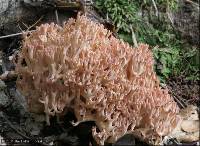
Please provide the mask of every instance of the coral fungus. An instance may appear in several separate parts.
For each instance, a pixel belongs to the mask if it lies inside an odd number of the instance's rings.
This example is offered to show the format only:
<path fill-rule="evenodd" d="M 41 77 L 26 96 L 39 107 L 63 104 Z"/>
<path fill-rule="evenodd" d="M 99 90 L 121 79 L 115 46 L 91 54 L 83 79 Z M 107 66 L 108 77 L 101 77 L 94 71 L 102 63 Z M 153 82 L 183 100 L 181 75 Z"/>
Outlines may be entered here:
<path fill-rule="evenodd" d="M 120 137 L 128 133 L 132 133 L 144 140 L 151 143 L 152 141 L 156 140 L 172 131 L 176 126 L 179 119 L 177 115 L 179 109 L 173 99 L 168 93 L 167 89 L 162 89 L 159 85 L 159 81 L 153 69 L 153 59 L 152 54 L 147 45 L 141 44 L 136 48 L 131 47 L 130 45 L 114 37 L 103 25 L 93 22 L 84 16 L 78 16 L 78 19 L 70 19 L 63 27 L 53 24 L 43 24 L 30 34 L 25 36 L 22 46 L 21 51 L 18 56 L 16 64 L 16 70 L 19 75 L 17 82 L 17 87 L 26 98 L 29 106 L 30 111 L 38 113 L 45 112 L 49 123 L 49 117 L 63 112 L 64 108 L 73 108 L 78 123 L 86 121 L 95 121 L 97 127 L 93 128 L 93 136 L 99 144 L 104 144 L 105 141 L 110 142 L 114 142 Z"/>

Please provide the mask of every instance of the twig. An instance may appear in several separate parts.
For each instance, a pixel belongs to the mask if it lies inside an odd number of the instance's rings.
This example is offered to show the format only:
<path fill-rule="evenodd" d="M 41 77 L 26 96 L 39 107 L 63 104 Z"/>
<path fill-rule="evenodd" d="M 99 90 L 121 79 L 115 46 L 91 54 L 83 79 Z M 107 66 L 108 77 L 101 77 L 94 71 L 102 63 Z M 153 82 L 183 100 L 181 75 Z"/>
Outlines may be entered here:
<path fill-rule="evenodd" d="M 27 30 L 29 28 L 23 21 L 22 23 L 26 28 Z"/>
<path fill-rule="evenodd" d="M 134 44 L 135 47 L 138 47 L 138 45 L 135 34 L 133 30 L 133 27 L 131 25 L 130 27 L 132 35 L 132 40 Z"/>
<path fill-rule="evenodd" d="M 0 39 L 12 37 L 20 35 L 24 34 L 23 33 L 22 31 L 21 33 L 17 33 L 4 36 L 0 36 Z"/>
<path fill-rule="evenodd" d="M 186 105 L 183 105 L 183 103 L 186 104 L 175 96 L 173 96 L 176 102 L 178 102 L 178 103 L 182 108 L 186 108 Z M 183 103 L 182 103 L 183 102 Z"/>
<path fill-rule="evenodd" d="M 21 32 L 19 33 L 11 34 L 3 36 L 0 36 L 0 40 L 1 39 L 12 37 L 18 36 L 24 34 L 25 32 Z M 30 31 L 25 31 L 27 32 L 25 33 L 30 33 L 36 30 L 32 30 Z"/>
<path fill-rule="evenodd" d="M 36 22 L 29 27 L 28 28 L 27 30 L 29 30 L 36 25 L 41 21 L 41 18 L 42 20 L 44 16 L 41 16 Z"/>
<path fill-rule="evenodd" d="M 178 103 L 182 108 L 186 108 L 187 106 L 187 105 L 183 99 L 178 97 L 177 98 L 175 94 L 172 90 L 171 92 L 172 93 L 174 100 L 175 98 L 176 103 L 177 101 Z"/>
<path fill-rule="evenodd" d="M 167 0 L 167 11 L 166 11 L 168 19 L 170 20 L 172 28 L 175 30 L 173 19 L 170 15 L 171 13 L 169 5 L 169 1 Z"/>
<path fill-rule="evenodd" d="M 23 32 L 23 30 L 18 22 L 17 27 L 21 30 L 19 31 Z M 27 28 L 23 22 L 21 23 Z"/>
<path fill-rule="evenodd" d="M 172 17 L 171 18 L 170 13 L 167 9 L 167 15 L 171 23 L 171 25 L 174 29 L 174 23 Z"/>
<path fill-rule="evenodd" d="M 154 0 L 152 0 L 152 2 L 156 12 L 156 16 L 158 16 L 158 12 L 159 14 L 158 9 Z"/>
<path fill-rule="evenodd" d="M 45 16 L 41 16 L 35 23 L 30 26 L 29 26 L 23 22 L 22 23 L 26 28 L 27 30 L 26 31 L 30 30 L 30 29 L 36 25 L 37 23 L 41 21 L 41 19 Z M 18 25 L 21 31 L 23 31 L 20 26 L 18 23 Z"/>
<path fill-rule="evenodd" d="M 106 13 L 106 21 L 109 21 L 108 13 Z"/>
<path fill-rule="evenodd" d="M 59 26 L 60 24 L 58 14 L 57 10 L 56 8 L 55 13 L 56 21 Z"/>

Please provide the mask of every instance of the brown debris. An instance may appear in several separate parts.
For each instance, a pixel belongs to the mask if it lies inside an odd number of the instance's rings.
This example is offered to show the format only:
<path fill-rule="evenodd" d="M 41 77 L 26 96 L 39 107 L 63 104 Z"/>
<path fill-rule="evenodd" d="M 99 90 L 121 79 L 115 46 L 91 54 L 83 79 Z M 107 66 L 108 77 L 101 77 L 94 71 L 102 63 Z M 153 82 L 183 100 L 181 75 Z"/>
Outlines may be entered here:
<path fill-rule="evenodd" d="M 199 85 L 199 81 L 192 81 L 185 79 L 185 77 L 183 76 L 179 76 L 181 77 L 176 77 L 172 78 L 169 80 L 167 82 L 168 87 L 170 94 L 179 99 L 185 102 L 186 106 L 189 102 L 189 104 L 193 104 L 197 103 L 198 104 L 200 100 L 199 95 L 200 86 Z"/>

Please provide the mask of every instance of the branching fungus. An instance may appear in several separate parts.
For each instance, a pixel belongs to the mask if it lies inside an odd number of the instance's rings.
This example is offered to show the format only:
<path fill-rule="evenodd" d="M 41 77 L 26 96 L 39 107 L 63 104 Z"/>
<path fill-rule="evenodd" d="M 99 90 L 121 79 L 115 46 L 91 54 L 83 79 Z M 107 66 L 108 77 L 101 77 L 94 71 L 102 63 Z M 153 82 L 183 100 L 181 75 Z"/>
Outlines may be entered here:
<path fill-rule="evenodd" d="M 86 121 L 95 121 L 98 128 L 93 128 L 93 136 L 99 144 L 104 144 L 105 141 L 110 142 L 114 142 L 120 137 L 128 133 L 132 133 L 144 140 L 151 143 L 153 140 L 157 140 L 161 137 L 168 134 L 176 126 L 179 119 L 177 115 L 179 109 L 174 101 L 168 93 L 167 89 L 162 89 L 159 85 L 159 81 L 153 69 L 153 59 L 152 54 L 147 45 L 141 44 L 135 49 L 126 43 L 114 37 L 103 25 L 93 22 L 84 16 L 78 16 L 77 20 L 71 18 L 63 27 L 53 24 L 43 24 L 30 34 L 25 35 L 21 51 L 17 59 L 16 70 L 19 75 L 17 82 L 17 87 L 27 99 L 30 111 L 38 113 L 45 112 L 49 124 L 49 116 L 54 116 L 55 114 L 62 113 L 64 108 L 73 108 L 77 119 L 77 124 Z"/>

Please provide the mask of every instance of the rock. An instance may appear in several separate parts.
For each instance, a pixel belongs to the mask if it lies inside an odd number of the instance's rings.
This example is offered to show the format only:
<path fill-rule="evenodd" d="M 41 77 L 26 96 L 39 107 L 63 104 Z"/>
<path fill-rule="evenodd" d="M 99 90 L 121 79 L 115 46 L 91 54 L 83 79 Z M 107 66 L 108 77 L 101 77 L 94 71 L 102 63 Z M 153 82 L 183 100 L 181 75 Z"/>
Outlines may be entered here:
<path fill-rule="evenodd" d="M 9 1 L 7 0 L 1 0 L 0 11 L 0 13 L 7 11 L 5 10 L 8 9 Z"/>
<path fill-rule="evenodd" d="M 181 134 L 178 138 L 179 141 L 188 143 L 189 142 L 194 142 L 199 140 L 199 132 L 195 132 L 195 133 L 186 134 L 182 135 Z"/>
<path fill-rule="evenodd" d="M 197 109 L 197 107 L 193 105 L 190 105 L 186 108 L 181 110 L 179 114 L 181 116 L 182 120 L 173 131 L 172 133 L 168 135 L 166 139 L 170 139 L 171 138 L 175 139 L 179 142 L 194 142 L 199 140 L 199 130 L 200 132 L 199 125 L 199 119 Z"/>
<path fill-rule="evenodd" d="M 8 96 L 7 97 L 3 91 L 0 91 L 0 109 L 1 107 L 4 108 L 5 107 L 9 104 L 10 100 Z"/>
<path fill-rule="evenodd" d="M 133 135 L 129 134 L 126 135 L 117 140 L 117 142 L 113 144 L 113 146 L 117 146 L 128 145 L 135 145 L 135 139 Z"/>
<path fill-rule="evenodd" d="M 1 80 L 0 81 L 0 91 L 6 88 L 6 84 Z"/>
<path fill-rule="evenodd" d="M 180 115 L 183 119 L 184 120 L 199 120 L 197 109 L 199 109 L 197 107 L 193 105 L 189 105 L 187 108 L 183 109 L 180 111 Z"/>
<path fill-rule="evenodd" d="M 198 132 L 199 130 L 199 121 L 195 120 L 197 121 L 189 120 L 184 120 L 181 125 L 181 128 L 183 131 L 191 133 L 192 132 Z"/>
<path fill-rule="evenodd" d="M 10 91 L 11 96 L 13 97 L 15 102 L 13 103 L 15 108 L 20 110 L 20 115 L 22 116 L 26 113 L 28 112 L 27 105 L 26 101 L 24 96 L 21 95 L 19 91 L 13 88 L 11 88 Z"/>

